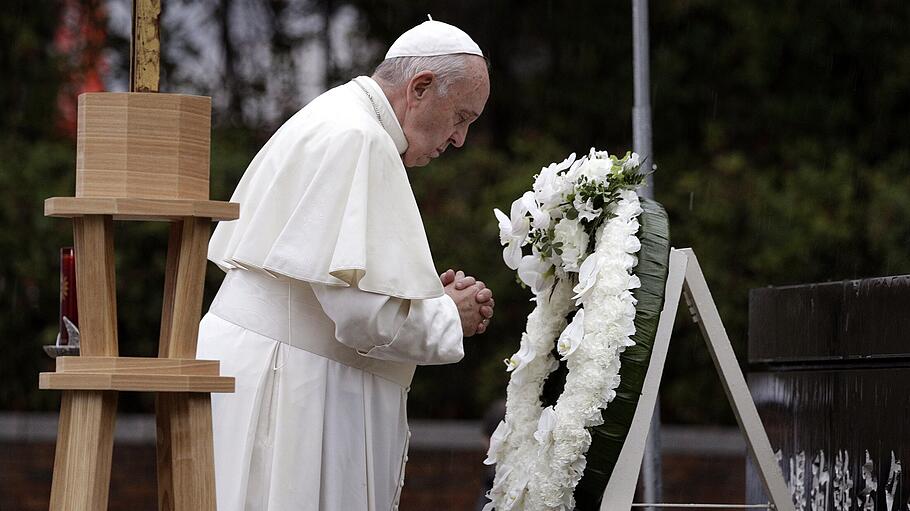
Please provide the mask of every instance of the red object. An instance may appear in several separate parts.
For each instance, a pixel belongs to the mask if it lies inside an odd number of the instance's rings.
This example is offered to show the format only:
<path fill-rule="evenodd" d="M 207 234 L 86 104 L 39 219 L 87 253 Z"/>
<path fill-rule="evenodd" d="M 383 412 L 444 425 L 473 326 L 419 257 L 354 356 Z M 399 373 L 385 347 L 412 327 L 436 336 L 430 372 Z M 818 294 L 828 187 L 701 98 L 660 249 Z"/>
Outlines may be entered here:
<path fill-rule="evenodd" d="M 63 0 L 60 4 L 60 19 L 54 38 L 54 49 L 59 58 L 63 79 L 60 85 L 57 101 L 58 113 L 56 121 L 58 129 L 67 136 L 77 137 L 78 97 L 82 92 L 98 92 L 104 90 L 103 78 L 108 70 L 108 65 L 103 53 L 107 47 L 107 16 L 105 4 L 102 0 Z"/>
<path fill-rule="evenodd" d="M 73 247 L 62 247 L 60 253 L 60 340 L 60 345 L 67 345 L 69 341 L 69 335 L 63 320 L 64 316 L 68 318 L 74 325 L 78 326 L 78 312 L 76 288 L 76 275 L 75 256 Z"/>

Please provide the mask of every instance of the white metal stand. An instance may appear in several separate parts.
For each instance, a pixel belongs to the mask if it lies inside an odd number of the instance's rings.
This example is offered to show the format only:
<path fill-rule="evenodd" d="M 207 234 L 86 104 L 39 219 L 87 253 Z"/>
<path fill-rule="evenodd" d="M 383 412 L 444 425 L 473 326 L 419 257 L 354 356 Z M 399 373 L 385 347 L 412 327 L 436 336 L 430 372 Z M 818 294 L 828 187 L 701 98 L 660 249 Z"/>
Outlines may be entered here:
<path fill-rule="evenodd" d="M 740 428 L 745 437 L 749 452 L 755 461 L 771 504 L 779 511 L 796 511 L 758 413 L 695 254 L 691 249 L 671 249 L 664 308 L 661 314 L 651 357 L 642 392 L 627 439 L 621 451 L 615 468 L 605 491 L 600 511 L 615 511 L 631 509 L 650 425 L 665 363 L 680 296 L 684 297 L 689 307 L 692 319 L 698 324 Z"/>

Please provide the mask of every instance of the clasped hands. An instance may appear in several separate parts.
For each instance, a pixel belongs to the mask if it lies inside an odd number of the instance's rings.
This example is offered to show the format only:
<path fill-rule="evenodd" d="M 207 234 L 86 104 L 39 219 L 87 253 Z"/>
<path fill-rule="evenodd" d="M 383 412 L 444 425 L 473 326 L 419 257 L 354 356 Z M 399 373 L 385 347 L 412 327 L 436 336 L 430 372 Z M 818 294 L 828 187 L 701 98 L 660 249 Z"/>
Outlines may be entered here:
<path fill-rule="evenodd" d="M 471 276 L 467 276 L 461 271 L 456 271 L 449 269 L 439 276 L 446 292 L 456 304 L 461 320 L 464 337 L 470 337 L 476 334 L 481 334 L 485 332 L 494 313 L 493 309 L 495 304 L 492 291 L 482 282 Z"/>

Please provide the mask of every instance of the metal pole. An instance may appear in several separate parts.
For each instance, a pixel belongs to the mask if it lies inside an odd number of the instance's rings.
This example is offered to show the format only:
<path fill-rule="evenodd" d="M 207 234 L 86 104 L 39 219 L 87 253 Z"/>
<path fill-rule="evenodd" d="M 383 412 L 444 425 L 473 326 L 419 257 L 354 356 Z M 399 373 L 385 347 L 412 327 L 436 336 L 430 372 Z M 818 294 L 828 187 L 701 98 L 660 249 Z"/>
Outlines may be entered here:
<path fill-rule="evenodd" d="M 649 31 L 648 26 L 649 21 L 647 0 L 632 0 L 633 22 L 633 64 L 634 86 L 633 131 L 633 149 L 642 159 L 646 168 L 650 169 L 654 162 L 652 150 L 652 132 L 650 94 Z M 646 182 L 647 186 L 639 192 L 644 197 L 653 198 L 653 177 L 649 175 Z"/>
<path fill-rule="evenodd" d="M 648 0 L 632 0 L 633 30 L 633 65 L 634 87 L 633 130 L 633 149 L 641 158 L 646 169 L 650 169 L 654 162 L 652 147 L 652 136 L 650 94 L 649 29 Z M 658 502 L 662 501 L 661 450 L 660 442 L 661 430 L 659 396 L 654 411 L 642 463 L 643 493 L 645 502 Z M 654 198 L 653 176 L 649 174 L 646 179 L 645 187 L 639 191 L 640 195 L 647 198 Z"/>

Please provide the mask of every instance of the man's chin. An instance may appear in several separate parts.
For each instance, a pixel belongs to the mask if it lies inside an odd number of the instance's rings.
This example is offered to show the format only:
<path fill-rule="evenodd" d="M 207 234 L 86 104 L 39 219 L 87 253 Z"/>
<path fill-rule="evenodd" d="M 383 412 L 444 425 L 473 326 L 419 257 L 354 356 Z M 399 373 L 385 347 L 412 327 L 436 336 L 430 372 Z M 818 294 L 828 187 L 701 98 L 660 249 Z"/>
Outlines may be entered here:
<path fill-rule="evenodd" d="M 403 162 L 406 167 L 410 168 L 419 167 L 423 167 L 432 161 L 432 158 L 425 156 L 416 159 L 410 162 L 406 161 Z"/>

